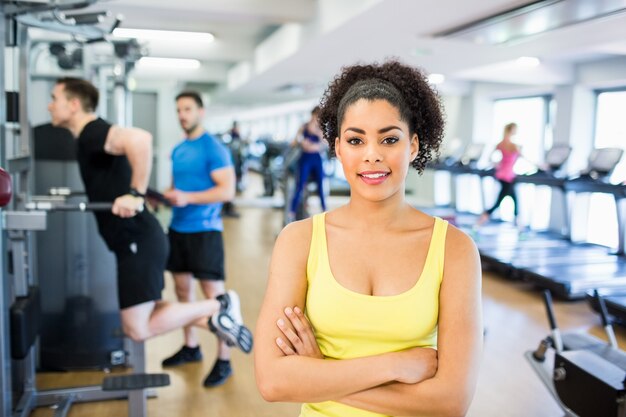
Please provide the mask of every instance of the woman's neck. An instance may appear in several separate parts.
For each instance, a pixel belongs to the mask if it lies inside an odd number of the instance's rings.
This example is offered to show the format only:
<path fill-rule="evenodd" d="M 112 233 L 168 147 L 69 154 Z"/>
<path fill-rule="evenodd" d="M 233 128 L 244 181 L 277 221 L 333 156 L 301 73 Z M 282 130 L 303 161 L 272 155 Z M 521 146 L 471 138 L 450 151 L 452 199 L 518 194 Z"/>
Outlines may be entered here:
<path fill-rule="evenodd" d="M 371 230 L 388 230 L 394 228 L 398 225 L 401 220 L 406 218 L 405 214 L 411 207 L 405 200 L 403 194 L 396 197 L 392 197 L 384 201 L 370 201 L 360 198 L 351 198 L 345 208 L 347 217 L 349 222 L 357 227 L 366 227 Z"/>

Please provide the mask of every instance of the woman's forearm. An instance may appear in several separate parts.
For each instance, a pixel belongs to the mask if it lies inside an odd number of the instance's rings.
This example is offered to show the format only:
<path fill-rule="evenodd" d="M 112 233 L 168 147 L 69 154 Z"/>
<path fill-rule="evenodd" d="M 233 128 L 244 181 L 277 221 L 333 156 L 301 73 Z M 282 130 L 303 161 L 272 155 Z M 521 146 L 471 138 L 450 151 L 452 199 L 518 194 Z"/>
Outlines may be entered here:
<path fill-rule="evenodd" d="M 318 402 L 336 399 L 395 380 L 393 372 L 394 367 L 391 363 L 391 358 L 387 354 L 375 356 L 345 360 L 316 359 L 303 356 L 286 356 L 274 359 L 265 370 L 257 375 L 261 393 L 267 401 Z"/>
<path fill-rule="evenodd" d="M 382 414 L 403 416 L 420 415 L 427 415 L 431 417 L 460 417 L 465 415 L 471 399 L 471 394 L 462 388 L 462 383 L 456 386 L 450 381 L 446 382 L 443 378 L 435 377 L 416 384 L 406 384 L 394 382 L 358 392 L 344 397 L 337 401 L 344 404 L 358 408 Z"/>

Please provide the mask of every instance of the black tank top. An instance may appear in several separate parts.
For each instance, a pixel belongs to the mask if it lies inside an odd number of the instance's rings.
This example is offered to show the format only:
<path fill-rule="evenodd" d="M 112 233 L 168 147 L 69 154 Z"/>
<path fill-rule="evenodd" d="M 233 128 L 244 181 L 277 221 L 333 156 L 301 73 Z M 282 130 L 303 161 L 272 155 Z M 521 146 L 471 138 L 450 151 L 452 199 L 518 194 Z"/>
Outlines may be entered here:
<path fill-rule="evenodd" d="M 87 195 L 90 202 L 113 202 L 116 198 L 129 192 L 132 172 L 131 168 L 126 156 L 112 155 L 105 152 L 104 147 L 111 125 L 105 120 L 99 118 L 88 123 L 81 132 L 77 141 L 77 157 L 81 174 Z M 148 232 L 146 224 L 155 224 L 145 216 L 153 217 L 149 212 L 145 211 L 132 218 L 124 219 L 114 215 L 109 211 L 94 212 L 98 225 L 99 232 L 111 250 L 115 250 L 136 240 L 139 234 L 143 232 Z"/>

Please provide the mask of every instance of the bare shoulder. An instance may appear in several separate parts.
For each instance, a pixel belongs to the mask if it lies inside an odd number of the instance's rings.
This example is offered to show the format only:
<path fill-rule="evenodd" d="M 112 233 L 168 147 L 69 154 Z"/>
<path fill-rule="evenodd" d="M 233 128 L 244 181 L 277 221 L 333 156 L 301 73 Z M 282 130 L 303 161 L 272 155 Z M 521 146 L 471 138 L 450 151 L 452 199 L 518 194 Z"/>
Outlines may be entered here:
<path fill-rule="evenodd" d="M 273 291 L 272 294 L 284 294 L 286 286 L 301 285 L 306 285 L 306 267 L 308 260 L 312 231 L 312 221 L 309 219 L 291 223 L 284 228 L 277 237 L 272 254 L 269 273 L 270 283 L 275 283 L 268 288 L 276 288 L 277 293 Z"/>
<path fill-rule="evenodd" d="M 446 267 L 458 266 L 470 268 L 480 264 L 480 257 L 476 246 L 473 240 L 465 233 L 453 225 L 449 224 L 447 229 L 445 251 Z"/>
<path fill-rule="evenodd" d="M 285 226 L 279 234 L 278 239 L 290 241 L 293 240 L 297 241 L 303 238 L 308 237 L 310 238 L 312 233 L 312 223 L 313 223 L 311 218 L 301 220 L 292 222 Z"/>
<path fill-rule="evenodd" d="M 280 251 L 282 255 L 288 254 L 295 255 L 308 255 L 312 233 L 313 222 L 311 218 L 293 222 L 284 227 L 278 236 L 275 245 L 275 252 Z"/>
<path fill-rule="evenodd" d="M 463 247 L 468 249 L 471 248 L 475 249 L 476 246 L 472 238 L 467 234 L 455 226 L 449 223 L 447 229 L 446 237 L 447 243 L 451 243 L 458 246 Z"/>

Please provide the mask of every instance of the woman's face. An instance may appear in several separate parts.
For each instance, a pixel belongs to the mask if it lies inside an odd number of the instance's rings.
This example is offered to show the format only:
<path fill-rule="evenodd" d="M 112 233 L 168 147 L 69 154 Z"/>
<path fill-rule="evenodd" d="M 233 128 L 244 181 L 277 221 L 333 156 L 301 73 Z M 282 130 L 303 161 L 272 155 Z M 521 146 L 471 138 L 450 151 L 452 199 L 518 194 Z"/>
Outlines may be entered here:
<path fill-rule="evenodd" d="M 349 106 L 346 110 L 335 145 L 336 154 L 342 165 L 346 178 L 350 185 L 352 197 L 359 195 L 369 200 L 382 201 L 399 194 L 404 198 L 405 181 L 410 164 L 418 154 L 419 146 L 417 134 L 410 135 L 407 123 L 401 120 L 398 109 L 385 100 L 370 101 L 362 99 Z"/>

